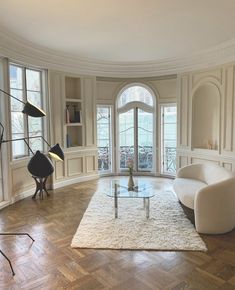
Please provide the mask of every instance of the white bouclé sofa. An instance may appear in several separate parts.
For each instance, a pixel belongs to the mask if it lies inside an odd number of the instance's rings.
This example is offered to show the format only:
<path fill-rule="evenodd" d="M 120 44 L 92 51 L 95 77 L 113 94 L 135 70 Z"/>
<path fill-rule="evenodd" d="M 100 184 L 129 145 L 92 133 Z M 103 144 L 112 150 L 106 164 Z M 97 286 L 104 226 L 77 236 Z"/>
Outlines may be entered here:
<path fill-rule="evenodd" d="M 174 181 L 173 184 L 174 189 L 181 203 L 187 207 L 194 210 L 195 222 L 196 229 L 199 233 L 212 234 L 222 234 L 231 231 L 235 226 L 235 177 L 233 173 L 217 165 L 211 164 L 194 164 L 180 168 Z"/>

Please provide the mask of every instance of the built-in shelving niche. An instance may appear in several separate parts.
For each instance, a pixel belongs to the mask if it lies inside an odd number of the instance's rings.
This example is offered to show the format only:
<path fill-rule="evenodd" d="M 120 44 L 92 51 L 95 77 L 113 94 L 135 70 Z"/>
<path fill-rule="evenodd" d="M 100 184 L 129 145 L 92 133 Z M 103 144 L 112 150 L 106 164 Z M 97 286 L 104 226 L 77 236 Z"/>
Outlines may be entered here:
<path fill-rule="evenodd" d="M 210 150 L 211 152 L 218 153 L 220 146 L 220 94 L 219 90 L 215 84 L 211 83 L 205 83 L 197 88 L 193 95 L 192 102 L 192 149 L 195 150 L 199 149 Z"/>

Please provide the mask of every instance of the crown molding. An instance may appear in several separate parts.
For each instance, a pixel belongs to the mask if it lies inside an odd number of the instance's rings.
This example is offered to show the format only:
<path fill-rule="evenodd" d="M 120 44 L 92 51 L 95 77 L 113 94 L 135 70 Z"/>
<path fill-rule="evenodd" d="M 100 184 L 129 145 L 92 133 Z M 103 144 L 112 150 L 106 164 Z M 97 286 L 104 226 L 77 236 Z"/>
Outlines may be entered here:
<path fill-rule="evenodd" d="M 86 75 L 91 75 L 103 77 L 132 77 L 147 77 L 169 75 L 187 72 L 195 70 L 202 69 L 235 61 L 235 39 L 222 43 L 222 44 L 194 55 L 177 58 L 169 58 L 156 61 L 138 62 L 115 62 L 101 61 L 69 55 L 37 45 L 29 41 L 27 41 L 1 27 L 0 28 L 0 56 L 9 58 L 10 60 L 19 62 L 30 65 L 36 66 L 42 68 L 81 74 Z"/>

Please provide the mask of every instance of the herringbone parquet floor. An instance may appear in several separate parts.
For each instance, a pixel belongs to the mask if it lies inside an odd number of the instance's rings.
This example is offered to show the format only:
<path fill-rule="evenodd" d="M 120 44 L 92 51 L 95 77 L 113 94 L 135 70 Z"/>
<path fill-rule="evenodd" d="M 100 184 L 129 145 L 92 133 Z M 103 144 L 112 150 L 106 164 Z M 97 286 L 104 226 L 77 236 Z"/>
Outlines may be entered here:
<path fill-rule="evenodd" d="M 0 236 L 0 248 L 11 258 L 16 275 L 12 277 L 8 262 L 0 255 L 0 289 L 51 289 L 106 290 L 125 290 L 171 289 L 178 290 L 182 289 L 225 290 L 235 289 L 235 230 L 227 235 L 208 236 L 202 236 L 208 247 L 209 251 L 205 253 L 198 252 L 126 251 L 113 250 L 71 249 L 70 244 L 73 236 L 92 195 L 96 190 L 98 181 L 92 181 L 56 190 L 43 200 L 27 198 L 0 211 L 1 230 L 10 232 L 17 231 L 27 231 L 36 239 L 33 245 L 28 237 Z"/>

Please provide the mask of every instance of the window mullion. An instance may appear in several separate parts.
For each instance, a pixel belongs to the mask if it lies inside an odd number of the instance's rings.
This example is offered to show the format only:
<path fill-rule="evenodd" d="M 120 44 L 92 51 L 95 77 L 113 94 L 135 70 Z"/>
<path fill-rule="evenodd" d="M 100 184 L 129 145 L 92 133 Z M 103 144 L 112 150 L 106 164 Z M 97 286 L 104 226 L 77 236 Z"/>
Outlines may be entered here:
<path fill-rule="evenodd" d="M 26 102 L 27 102 L 27 85 L 26 81 L 27 83 L 26 76 L 26 68 L 23 68 L 23 101 Z M 29 130 L 28 121 L 28 117 L 25 113 L 24 116 L 24 134 L 25 138 L 28 138 L 29 136 Z M 28 147 L 27 147 L 25 143 L 25 152 L 27 152 L 27 154 L 25 155 L 29 156 L 30 154 Z"/>
<path fill-rule="evenodd" d="M 135 114 L 134 112 L 134 143 L 135 141 L 134 148 L 134 156 L 135 170 L 138 171 L 139 171 L 138 160 L 139 151 L 138 144 L 138 107 L 135 107 L 134 110 Z"/>
<path fill-rule="evenodd" d="M 41 102 L 41 106 L 44 110 L 44 104 L 45 98 L 44 94 L 43 94 L 45 90 L 43 90 L 43 79 L 41 79 L 45 76 L 41 73 L 40 74 L 40 94 Z M 41 133 L 43 134 L 41 134 L 44 138 L 45 136 L 45 123 L 42 119 L 41 122 L 42 129 Z M 42 149 L 43 153 L 45 150 L 45 144 L 41 138 Z"/>

